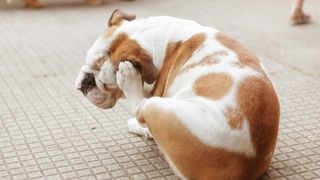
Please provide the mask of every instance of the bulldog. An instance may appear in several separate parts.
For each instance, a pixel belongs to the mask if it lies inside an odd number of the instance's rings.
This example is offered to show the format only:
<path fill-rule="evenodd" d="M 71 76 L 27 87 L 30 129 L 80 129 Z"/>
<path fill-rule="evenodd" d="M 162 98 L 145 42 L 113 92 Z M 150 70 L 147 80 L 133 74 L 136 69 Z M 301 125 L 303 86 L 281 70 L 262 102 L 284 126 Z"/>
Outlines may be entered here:
<path fill-rule="evenodd" d="M 128 125 L 131 132 L 141 135 L 153 137 L 175 173 L 183 179 L 233 179 L 242 180 L 257 179 L 268 169 L 275 147 L 279 123 L 279 103 L 276 93 L 265 69 L 256 56 L 234 39 L 215 29 L 207 26 L 203 26 L 193 21 L 164 16 L 136 19 L 134 15 L 128 14 L 116 9 L 109 19 L 108 27 L 95 42 L 87 52 L 86 63 L 82 67 L 76 81 L 76 87 L 94 104 L 101 108 L 112 108 L 120 97 L 126 98 L 132 107 L 135 117 L 129 120 Z"/>

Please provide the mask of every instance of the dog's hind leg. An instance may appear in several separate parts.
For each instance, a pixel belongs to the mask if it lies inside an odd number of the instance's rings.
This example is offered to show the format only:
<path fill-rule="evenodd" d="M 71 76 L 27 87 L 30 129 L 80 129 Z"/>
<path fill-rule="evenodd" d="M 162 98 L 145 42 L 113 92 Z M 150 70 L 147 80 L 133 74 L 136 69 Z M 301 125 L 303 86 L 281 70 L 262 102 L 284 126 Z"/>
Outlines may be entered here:
<path fill-rule="evenodd" d="M 201 102 L 203 101 L 169 98 L 153 97 L 144 101 L 138 110 L 137 115 L 137 119 L 140 124 L 145 124 L 149 129 L 153 137 L 166 157 L 170 165 L 177 174 L 184 179 L 236 179 L 241 180 L 253 179 L 257 174 L 249 172 L 252 168 L 247 157 L 231 152 L 219 147 L 224 145 L 232 140 L 217 120 L 220 117 L 214 112 L 208 111 L 208 107 Z M 214 141 L 216 146 L 208 145 Z"/>
<path fill-rule="evenodd" d="M 192 103 L 187 102 L 187 101 L 170 98 L 152 97 L 143 102 L 137 110 L 136 117 L 140 124 L 148 127 L 153 137 L 159 146 L 162 151 L 165 155 L 166 159 L 170 166 L 177 175 L 183 179 L 195 179 L 198 175 L 194 174 L 194 170 L 189 166 L 192 164 L 198 164 L 201 160 L 197 158 L 193 159 L 192 157 L 198 157 L 198 149 L 193 148 L 195 144 L 193 144 L 194 139 L 190 137 L 190 132 L 186 131 L 181 119 L 177 117 L 177 115 L 183 113 L 191 118 L 199 114 L 189 110 L 193 107 Z M 176 164 L 183 165 L 182 170 Z M 185 174 L 187 171 L 188 175 Z"/>
<path fill-rule="evenodd" d="M 148 127 L 153 137 L 164 153 L 170 165 L 179 176 L 189 179 L 252 179 L 247 173 L 246 169 L 252 169 L 247 167 L 242 167 L 247 160 L 244 156 L 240 156 L 236 154 L 225 151 L 220 148 L 215 148 L 206 144 L 215 141 L 217 146 L 224 144 L 228 139 L 228 133 L 220 133 L 221 135 L 214 133 L 217 131 L 223 132 L 217 111 L 213 111 L 201 101 L 195 100 L 185 100 L 173 98 L 168 98 L 156 97 L 146 98 L 143 92 L 143 85 L 140 72 L 134 68 L 130 62 L 121 62 L 117 74 L 117 81 L 118 85 L 127 98 L 133 109 L 136 116 L 137 121 L 134 119 L 129 121 L 129 130 L 137 134 L 144 135 L 147 131 L 141 127 Z M 228 168 L 221 167 L 223 163 Z"/>

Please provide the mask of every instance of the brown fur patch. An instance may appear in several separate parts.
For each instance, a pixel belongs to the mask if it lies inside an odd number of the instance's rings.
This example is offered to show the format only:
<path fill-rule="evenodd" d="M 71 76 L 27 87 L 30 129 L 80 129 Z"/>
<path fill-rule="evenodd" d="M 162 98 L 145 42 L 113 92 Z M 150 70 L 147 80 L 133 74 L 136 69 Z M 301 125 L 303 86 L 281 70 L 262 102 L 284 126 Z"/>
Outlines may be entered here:
<path fill-rule="evenodd" d="M 226 95 L 230 89 L 233 83 L 232 79 L 228 74 L 224 73 L 214 73 L 202 76 L 198 79 L 196 81 L 193 86 L 194 90 L 197 95 L 206 97 L 215 100 L 219 99 Z"/>
<path fill-rule="evenodd" d="M 264 74 L 264 72 L 260 66 L 258 58 L 241 44 L 232 38 L 222 33 L 218 33 L 216 37 L 218 38 L 216 39 L 226 47 L 231 50 L 238 56 L 240 64 L 240 67 L 248 66 L 259 72 Z"/>
<path fill-rule="evenodd" d="M 245 119 L 245 118 L 242 112 L 237 108 L 233 108 L 229 107 L 229 109 L 228 107 L 224 113 L 226 118 L 227 118 L 228 122 L 229 125 L 231 129 L 242 129 L 243 123 Z"/>
<path fill-rule="evenodd" d="M 191 64 L 185 67 L 181 70 L 180 69 L 179 74 L 182 74 L 187 72 L 191 69 L 197 67 L 206 65 L 210 65 L 219 63 L 219 57 L 222 56 L 226 56 L 229 54 L 225 51 L 217 51 L 210 55 L 205 56 L 201 61 L 194 63 Z"/>
<path fill-rule="evenodd" d="M 279 104 L 277 96 L 269 79 L 265 77 L 248 77 L 240 82 L 238 86 L 237 97 L 237 103 L 239 108 L 243 113 L 249 124 L 250 130 L 251 139 L 254 145 L 259 156 L 266 156 L 274 150 L 278 131 L 280 111 Z"/>
<path fill-rule="evenodd" d="M 172 43 L 168 44 L 167 50 L 163 66 L 161 72 L 159 76 L 158 81 L 153 90 L 153 95 L 165 96 L 166 94 L 166 89 L 171 85 L 173 81 L 176 77 L 179 71 L 186 61 L 190 59 L 190 58 L 196 50 L 200 48 L 200 47 L 203 43 L 206 37 L 204 33 L 200 33 L 194 35 L 187 40 L 181 43 L 179 42 Z"/>
<path fill-rule="evenodd" d="M 258 158 L 250 158 L 218 148 L 209 146 L 203 143 L 190 132 L 173 113 L 168 112 L 167 110 L 163 110 L 155 106 L 149 105 L 143 111 L 143 116 L 154 138 L 164 152 L 174 164 L 179 171 L 188 179 L 213 179 L 222 180 L 226 179 L 235 180 L 248 180 L 255 179 L 263 174 L 266 169 L 264 165 L 265 161 Z M 260 169 L 261 166 L 265 169 Z"/>
<path fill-rule="evenodd" d="M 109 55 L 113 54 L 116 50 L 124 41 L 128 40 L 128 38 L 127 34 L 123 33 L 118 34 L 117 36 L 112 42 L 109 49 L 109 53 L 110 53 Z"/>
<path fill-rule="evenodd" d="M 124 33 L 120 34 L 119 34 L 112 43 L 109 49 L 108 53 L 109 57 L 112 53 L 114 53 L 117 47 L 124 41 L 128 39 L 127 35 Z M 97 70 L 99 71 L 100 69 L 103 65 L 105 61 L 105 57 L 101 57 L 92 64 L 92 69 Z M 118 27 L 116 26 L 114 26 L 110 28 L 111 29 L 107 31 L 104 36 L 107 38 L 112 35 L 113 31 Z M 119 62 L 115 65 L 118 67 Z M 116 62 L 116 60 L 113 61 Z"/>

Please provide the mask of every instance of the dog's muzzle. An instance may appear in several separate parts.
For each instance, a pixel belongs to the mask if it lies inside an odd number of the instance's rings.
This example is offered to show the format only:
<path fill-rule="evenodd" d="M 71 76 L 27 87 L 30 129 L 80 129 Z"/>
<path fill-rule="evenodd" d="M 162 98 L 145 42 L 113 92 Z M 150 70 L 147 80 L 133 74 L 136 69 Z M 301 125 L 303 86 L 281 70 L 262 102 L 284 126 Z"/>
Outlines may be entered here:
<path fill-rule="evenodd" d="M 88 66 L 84 65 L 81 69 L 76 80 L 76 89 L 81 91 L 83 94 L 85 96 L 94 104 L 99 107 L 104 109 L 113 107 L 114 103 L 110 101 L 108 95 L 100 90 L 97 86 L 95 76 L 99 73 L 97 72 L 99 71 L 88 68 Z"/>

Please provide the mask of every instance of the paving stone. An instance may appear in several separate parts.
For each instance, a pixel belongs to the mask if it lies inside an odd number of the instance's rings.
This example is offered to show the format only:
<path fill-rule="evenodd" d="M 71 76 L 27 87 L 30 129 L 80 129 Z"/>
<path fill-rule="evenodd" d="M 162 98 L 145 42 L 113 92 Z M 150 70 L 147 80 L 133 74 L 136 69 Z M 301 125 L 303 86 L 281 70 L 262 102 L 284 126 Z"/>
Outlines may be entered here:
<path fill-rule="evenodd" d="M 117 1 L 94 7 L 88 7 L 78 0 L 62 1 L 46 0 L 47 8 L 40 10 L 23 9 L 22 1 L 15 1 L 7 6 L 4 1 L 0 1 L 0 163 L 0 179 L 53 179 L 95 179 L 160 179 L 173 180 L 177 179 L 153 140 L 148 140 L 129 133 L 126 127 L 127 120 L 133 116 L 126 100 L 121 100 L 113 109 L 103 110 L 94 106 L 79 92 L 74 89 L 74 80 L 85 59 L 86 51 L 98 36 L 106 27 L 107 15 L 117 8 L 129 9 L 140 17 L 155 15 L 170 15 L 193 19 L 201 23 L 213 26 L 237 38 L 255 52 L 267 68 L 279 96 L 281 107 L 281 118 L 278 142 L 270 168 L 261 179 L 320 179 L 320 75 L 319 71 L 320 43 L 319 24 L 316 19 L 320 18 L 320 1 L 306 1 L 306 11 L 314 17 L 315 21 L 312 25 L 297 27 L 288 25 L 287 12 L 291 2 L 274 0 L 266 1 L 251 1 L 249 6 L 245 6 L 239 1 L 232 0 L 222 1 L 203 0 L 199 3 L 180 0 L 165 2 L 160 0 L 146 1 Z M 171 7 L 180 7 L 173 11 Z M 229 14 L 221 13 L 221 9 Z"/>

